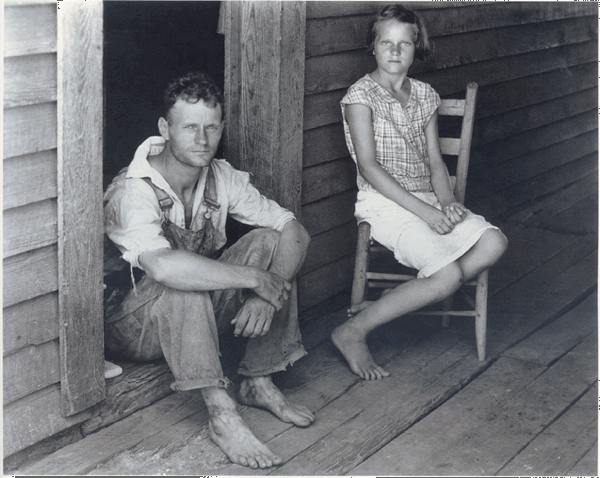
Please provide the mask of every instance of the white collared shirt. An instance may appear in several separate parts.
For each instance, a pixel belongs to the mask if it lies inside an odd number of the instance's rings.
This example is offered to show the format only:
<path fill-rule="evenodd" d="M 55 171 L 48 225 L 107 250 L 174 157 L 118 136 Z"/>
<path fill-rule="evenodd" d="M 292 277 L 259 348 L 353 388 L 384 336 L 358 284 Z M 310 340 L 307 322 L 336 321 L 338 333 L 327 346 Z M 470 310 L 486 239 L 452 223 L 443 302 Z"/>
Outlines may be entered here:
<path fill-rule="evenodd" d="M 161 225 L 161 211 L 154 191 L 142 178 L 147 177 L 157 186 L 162 189 L 173 199 L 174 203 L 169 213 L 169 219 L 177 226 L 185 229 L 185 210 L 181 201 L 161 174 L 150 166 L 146 158 L 150 155 L 156 155 L 164 149 L 165 141 L 161 136 L 149 137 L 138 148 L 132 161 L 126 171 L 118 175 L 108 187 L 104 197 L 104 220 L 105 232 L 123 254 L 122 258 L 133 266 L 140 267 L 138 260 L 140 254 L 147 251 L 163 248 L 172 248 L 164 236 Z M 211 163 L 214 171 L 217 193 L 217 199 L 221 206 L 218 213 L 213 214 L 211 219 L 216 229 L 221 233 L 221 237 L 225 238 L 225 226 L 227 213 L 240 222 L 259 227 L 266 227 L 281 231 L 287 222 L 296 218 L 292 212 L 280 206 L 274 201 L 262 196 L 256 188 L 250 184 L 250 174 L 234 169 L 226 160 L 216 159 Z M 199 179 L 193 203 L 191 230 L 199 230 L 204 226 L 206 207 L 203 203 L 204 192 L 208 169 L 205 169 Z M 221 248 L 226 242 L 220 238 L 216 248 Z"/>

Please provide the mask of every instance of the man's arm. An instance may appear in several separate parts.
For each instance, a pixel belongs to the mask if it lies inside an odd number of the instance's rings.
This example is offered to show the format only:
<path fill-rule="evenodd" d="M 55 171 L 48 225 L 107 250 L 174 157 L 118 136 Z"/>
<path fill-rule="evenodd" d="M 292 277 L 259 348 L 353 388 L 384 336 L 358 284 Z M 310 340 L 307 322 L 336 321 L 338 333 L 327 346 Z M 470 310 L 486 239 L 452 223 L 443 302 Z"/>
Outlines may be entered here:
<path fill-rule="evenodd" d="M 139 255 L 139 263 L 150 278 L 171 288 L 188 291 L 204 291 L 245 288 L 254 290 L 256 294 L 269 303 L 277 310 L 281 308 L 288 297 L 291 284 L 286 280 L 276 274 L 253 267 L 222 263 L 185 250 L 173 250 L 164 248 L 145 252 Z"/>
<path fill-rule="evenodd" d="M 298 221 L 294 220 L 286 223 L 282 231 L 279 243 L 271 264 L 269 271 L 288 280 L 292 280 L 299 271 L 304 261 L 310 240 L 310 236 Z M 261 297 L 255 295 L 248 298 L 245 303 L 232 322 L 235 326 L 234 334 L 246 337 L 258 337 L 266 334 L 270 328 L 275 309 Z"/>

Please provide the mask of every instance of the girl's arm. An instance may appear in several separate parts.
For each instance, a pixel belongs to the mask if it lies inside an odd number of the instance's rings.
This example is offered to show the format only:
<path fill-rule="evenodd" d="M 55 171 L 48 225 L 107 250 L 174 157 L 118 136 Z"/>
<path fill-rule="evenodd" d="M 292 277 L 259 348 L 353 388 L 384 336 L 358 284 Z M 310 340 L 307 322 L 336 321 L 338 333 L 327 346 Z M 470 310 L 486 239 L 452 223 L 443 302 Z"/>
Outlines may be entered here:
<path fill-rule="evenodd" d="M 403 188 L 390 174 L 381 167 L 376 158 L 376 146 L 372 123 L 372 114 L 370 108 L 361 104 L 352 104 L 345 107 L 345 114 L 349 125 L 350 133 L 356 154 L 358 169 L 362 177 L 372 185 L 379 193 L 423 219 L 432 229 L 440 234 L 450 233 L 453 227 L 452 221 L 443 213 L 422 201 Z"/>
<path fill-rule="evenodd" d="M 462 222 L 467 213 L 466 208 L 456 200 L 454 196 L 448 171 L 443 159 L 439 145 L 438 130 L 438 114 L 436 110 L 427 124 L 425 130 L 432 186 L 435 194 L 442 207 L 443 212 L 451 220 L 453 225 Z"/>

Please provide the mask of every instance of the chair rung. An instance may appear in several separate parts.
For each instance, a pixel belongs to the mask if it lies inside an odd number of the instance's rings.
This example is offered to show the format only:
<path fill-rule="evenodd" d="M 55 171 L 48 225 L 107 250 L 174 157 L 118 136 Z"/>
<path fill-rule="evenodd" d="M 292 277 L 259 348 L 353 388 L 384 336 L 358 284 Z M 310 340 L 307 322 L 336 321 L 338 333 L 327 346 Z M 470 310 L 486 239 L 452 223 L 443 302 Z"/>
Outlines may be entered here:
<path fill-rule="evenodd" d="M 458 316 L 476 316 L 476 312 L 471 310 L 460 311 L 456 311 L 452 310 L 453 311 L 416 311 L 407 315 L 437 315 Z"/>
<path fill-rule="evenodd" d="M 415 279 L 417 277 L 410 275 L 399 274 L 379 273 L 367 272 L 366 275 L 367 279 L 376 280 L 399 281 L 406 281 Z"/>

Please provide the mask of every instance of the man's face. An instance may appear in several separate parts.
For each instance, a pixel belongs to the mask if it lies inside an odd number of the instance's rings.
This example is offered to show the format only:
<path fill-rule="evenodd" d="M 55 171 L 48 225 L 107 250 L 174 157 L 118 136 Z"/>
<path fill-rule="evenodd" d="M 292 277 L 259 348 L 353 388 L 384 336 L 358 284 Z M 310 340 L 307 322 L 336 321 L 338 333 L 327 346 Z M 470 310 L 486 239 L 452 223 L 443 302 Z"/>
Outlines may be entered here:
<path fill-rule="evenodd" d="M 211 107 L 201 100 L 195 103 L 189 103 L 180 99 L 175 104 L 168 113 L 168 121 L 160 121 L 159 126 L 162 136 L 169 141 L 168 146 L 176 160 L 189 166 L 196 167 L 205 167 L 210 165 L 216 153 L 223 131 L 222 111 L 221 106 Z"/>

